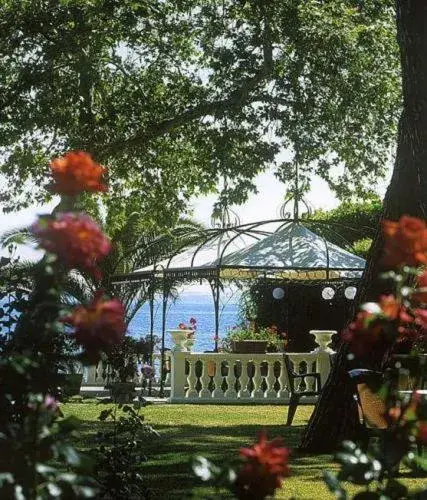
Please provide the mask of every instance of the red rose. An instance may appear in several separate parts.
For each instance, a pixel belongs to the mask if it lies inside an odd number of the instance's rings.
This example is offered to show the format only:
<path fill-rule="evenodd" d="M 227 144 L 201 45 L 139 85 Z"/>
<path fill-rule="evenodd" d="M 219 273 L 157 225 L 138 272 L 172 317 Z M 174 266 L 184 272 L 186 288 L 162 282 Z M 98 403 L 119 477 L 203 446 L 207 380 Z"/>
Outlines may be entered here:
<path fill-rule="evenodd" d="M 41 218 L 38 222 L 33 225 L 31 229 L 37 238 L 41 247 L 57 255 L 65 266 L 70 269 L 74 268 L 86 271 L 98 278 L 100 273 L 97 267 L 97 261 L 106 256 L 109 252 L 111 247 L 110 240 L 103 233 L 99 227 L 91 218 L 84 214 L 64 213 L 60 213 L 54 218 Z"/>
<path fill-rule="evenodd" d="M 77 342 L 83 346 L 90 353 L 97 353 L 102 349 L 109 346 L 120 343 L 123 339 L 126 329 L 125 318 L 125 310 L 123 305 L 118 299 L 102 300 L 102 292 L 98 292 L 94 297 L 92 302 L 88 305 L 77 306 L 73 311 L 71 315 L 61 320 L 75 328 L 74 336 Z"/>
<path fill-rule="evenodd" d="M 67 153 L 62 157 L 51 160 L 50 166 L 54 183 L 51 187 L 51 190 L 59 194 L 72 196 L 84 192 L 103 192 L 107 190 L 107 186 L 104 184 L 102 179 L 105 172 L 105 168 L 95 162 L 89 154 L 82 151 L 72 151 Z"/>
<path fill-rule="evenodd" d="M 288 458 L 289 460 L 289 450 L 283 446 L 282 440 L 278 438 L 268 442 L 266 432 L 264 429 L 259 435 L 259 441 L 250 448 L 240 448 L 240 455 L 247 460 L 242 469 L 238 473 L 235 486 L 238 498 L 245 498 L 262 499 L 268 496 L 273 495 L 276 489 L 281 487 L 281 482 L 284 477 L 289 475 Z"/>
<path fill-rule="evenodd" d="M 357 314 L 355 319 L 342 333 L 341 337 L 343 341 L 348 343 L 352 352 L 357 355 L 362 355 L 366 353 L 375 346 L 387 341 L 385 334 L 385 329 L 389 323 L 397 320 L 402 321 L 407 320 L 407 314 L 399 301 L 392 295 L 382 295 L 377 303 L 367 303 L 362 306 L 362 310 Z"/>

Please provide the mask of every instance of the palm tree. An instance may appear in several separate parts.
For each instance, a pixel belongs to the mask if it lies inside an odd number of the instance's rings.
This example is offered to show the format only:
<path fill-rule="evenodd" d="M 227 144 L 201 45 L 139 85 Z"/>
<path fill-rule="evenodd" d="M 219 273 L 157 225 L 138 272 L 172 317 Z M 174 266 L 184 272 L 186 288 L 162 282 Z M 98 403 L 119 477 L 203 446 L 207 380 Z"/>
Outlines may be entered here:
<path fill-rule="evenodd" d="M 112 244 L 112 249 L 110 253 L 99 265 L 102 275 L 102 279 L 100 283 L 96 281 L 89 274 L 74 270 L 69 272 L 63 286 L 64 290 L 63 301 L 68 304 L 88 303 L 96 289 L 102 288 L 109 295 L 114 295 L 122 301 L 125 307 L 127 325 L 153 292 L 150 288 L 151 282 L 126 283 L 119 286 L 113 284 L 112 278 L 117 274 L 127 273 L 153 264 L 173 254 L 179 248 L 199 242 L 203 236 L 204 226 L 188 218 L 182 217 L 172 229 L 162 231 L 151 228 L 147 229 L 145 222 L 137 210 L 127 215 L 122 211 L 119 213 L 111 211 L 103 218 L 98 215 L 97 219 L 104 232 L 110 237 Z M 28 227 L 5 231 L 0 237 L 0 246 L 4 248 L 12 244 L 37 243 Z M 14 263 L 14 274 L 30 280 L 35 277 L 36 263 L 31 261 L 19 261 Z M 7 268 L 0 268 L 0 282 L 6 277 Z"/>

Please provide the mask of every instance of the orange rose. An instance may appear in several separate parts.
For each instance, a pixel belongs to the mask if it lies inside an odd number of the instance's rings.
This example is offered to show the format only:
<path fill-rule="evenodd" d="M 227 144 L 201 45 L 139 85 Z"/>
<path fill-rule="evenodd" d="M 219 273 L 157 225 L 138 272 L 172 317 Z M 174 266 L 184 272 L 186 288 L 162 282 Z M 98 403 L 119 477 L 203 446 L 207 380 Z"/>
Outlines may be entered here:
<path fill-rule="evenodd" d="M 48 251 L 57 255 L 65 266 L 69 269 L 75 268 L 86 271 L 98 279 L 100 276 L 100 272 L 97 266 L 97 261 L 104 257 L 109 253 L 111 246 L 109 238 L 103 233 L 99 227 L 90 217 L 85 214 L 67 213 L 58 213 L 55 218 L 42 218 L 32 226 L 31 230 L 38 240 L 41 247 Z"/>
<path fill-rule="evenodd" d="M 402 216 L 398 222 L 384 220 L 382 224 L 385 242 L 383 262 L 386 267 L 394 268 L 406 264 L 412 266 L 416 266 L 420 264 L 427 263 L 427 229 L 424 221 L 414 217 L 406 216 Z"/>
<path fill-rule="evenodd" d="M 50 164 L 52 175 L 54 182 L 50 189 L 59 194 L 73 196 L 83 192 L 103 192 L 107 190 L 107 186 L 103 183 L 103 176 L 105 172 L 105 168 L 95 162 L 89 154 L 82 151 L 72 151 L 67 153 L 62 157 L 53 159 Z"/>

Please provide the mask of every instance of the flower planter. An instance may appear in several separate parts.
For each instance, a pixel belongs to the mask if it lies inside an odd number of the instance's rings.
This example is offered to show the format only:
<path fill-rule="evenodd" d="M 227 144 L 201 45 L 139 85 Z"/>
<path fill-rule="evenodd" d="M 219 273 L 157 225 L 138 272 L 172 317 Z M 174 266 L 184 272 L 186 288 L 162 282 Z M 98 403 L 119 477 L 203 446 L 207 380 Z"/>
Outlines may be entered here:
<path fill-rule="evenodd" d="M 171 350 L 175 352 L 188 352 L 191 348 L 194 343 L 195 339 L 194 334 L 195 336 L 194 330 L 186 329 L 174 329 L 172 330 L 168 330 L 173 341 L 174 345 Z"/>
<path fill-rule="evenodd" d="M 232 341 L 232 347 L 233 353 L 244 354 L 262 354 L 266 352 L 268 341 L 258 340 L 241 340 L 239 341 Z"/>
<path fill-rule="evenodd" d="M 334 352 L 329 346 L 332 340 L 332 337 L 338 332 L 334 330 L 310 330 L 309 334 L 315 337 L 315 341 L 318 346 L 311 352 L 325 352 L 331 354 Z"/>
<path fill-rule="evenodd" d="M 79 395 L 83 378 L 83 374 L 58 374 L 59 380 L 59 386 L 61 390 L 61 396 L 67 398 L 73 396 Z"/>
<path fill-rule="evenodd" d="M 132 382 L 113 382 L 108 385 L 112 400 L 116 403 L 131 403 L 136 394 L 135 388 L 135 384 Z"/>

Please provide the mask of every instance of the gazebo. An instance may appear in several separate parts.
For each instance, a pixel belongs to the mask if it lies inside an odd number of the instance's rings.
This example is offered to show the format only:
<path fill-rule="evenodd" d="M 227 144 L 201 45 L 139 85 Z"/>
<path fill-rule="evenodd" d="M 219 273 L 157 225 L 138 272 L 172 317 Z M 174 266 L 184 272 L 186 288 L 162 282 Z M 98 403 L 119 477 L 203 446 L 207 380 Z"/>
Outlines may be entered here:
<path fill-rule="evenodd" d="M 295 218 L 281 218 L 245 224 L 229 223 L 224 227 L 214 228 L 206 230 L 198 244 L 185 248 L 181 248 L 168 258 L 147 267 L 125 274 L 115 276 L 114 283 L 143 282 L 150 284 L 150 336 L 154 337 L 154 310 L 155 290 L 161 290 L 162 299 L 162 321 L 161 344 L 162 364 L 165 348 L 165 342 L 167 307 L 172 288 L 177 284 L 207 281 L 211 286 L 215 317 L 215 352 L 218 348 L 221 291 L 225 282 L 247 281 L 262 278 L 280 281 L 332 283 L 360 279 L 365 265 L 363 259 L 327 240 L 324 234 L 328 232 L 338 234 L 329 222 Z"/>

